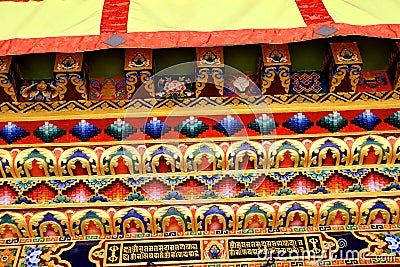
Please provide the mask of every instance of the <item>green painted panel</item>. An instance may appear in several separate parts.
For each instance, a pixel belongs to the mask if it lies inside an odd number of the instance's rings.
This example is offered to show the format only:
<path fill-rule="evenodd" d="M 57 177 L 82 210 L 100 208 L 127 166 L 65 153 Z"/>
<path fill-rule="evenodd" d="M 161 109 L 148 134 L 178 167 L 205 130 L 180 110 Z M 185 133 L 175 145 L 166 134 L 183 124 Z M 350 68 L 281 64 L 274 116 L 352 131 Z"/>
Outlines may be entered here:
<path fill-rule="evenodd" d="M 22 77 L 27 80 L 52 79 L 54 77 L 53 72 L 54 65 L 55 59 L 55 53 L 47 53 L 43 54 L 32 54 L 20 56 L 16 56 L 16 62 L 19 64 Z"/>
<path fill-rule="evenodd" d="M 124 77 L 124 63 L 125 49 L 108 49 L 106 50 L 102 50 L 89 52 L 85 53 L 85 57 L 88 64 L 89 72 L 89 76 L 93 78 L 109 78 Z"/>

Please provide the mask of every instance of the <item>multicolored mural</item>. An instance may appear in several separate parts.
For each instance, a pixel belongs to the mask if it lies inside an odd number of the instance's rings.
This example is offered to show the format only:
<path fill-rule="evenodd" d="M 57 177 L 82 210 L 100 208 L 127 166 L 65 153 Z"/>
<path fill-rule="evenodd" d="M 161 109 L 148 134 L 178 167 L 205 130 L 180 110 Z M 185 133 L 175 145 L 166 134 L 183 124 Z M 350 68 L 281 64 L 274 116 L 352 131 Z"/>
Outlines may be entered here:
<path fill-rule="evenodd" d="M 2 113 L 0 120 L 0 267 L 55 267 L 88 266 L 92 267 L 149 266 L 243 267 L 312 266 L 363 266 L 372 264 L 390 266 L 400 263 L 399 178 L 400 164 L 399 49 L 398 43 L 390 58 L 387 70 L 364 71 L 362 56 L 356 43 L 331 43 L 319 70 L 293 70 L 293 59 L 287 44 L 261 45 L 257 73 L 231 73 L 223 47 L 194 48 L 196 62 L 190 62 L 191 70 L 178 73 L 156 72 L 157 58 L 151 49 L 126 49 L 119 77 L 92 77 L 85 53 L 56 53 L 54 61 L 54 78 L 24 79 L 17 60 L 11 56 L 0 56 L 0 109 Z"/>

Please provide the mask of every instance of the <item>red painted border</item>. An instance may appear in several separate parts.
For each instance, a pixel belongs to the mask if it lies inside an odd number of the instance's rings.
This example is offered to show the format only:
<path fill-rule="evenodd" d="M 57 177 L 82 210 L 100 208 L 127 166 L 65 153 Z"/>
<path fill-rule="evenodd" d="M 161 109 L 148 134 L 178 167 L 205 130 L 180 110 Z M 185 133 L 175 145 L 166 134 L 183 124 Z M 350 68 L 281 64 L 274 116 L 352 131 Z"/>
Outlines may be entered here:
<path fill-rule="evenodd" d="M 326 38 L 315 33 L 321 26 L 330 26 L 339 30 L 334 35 L 357 35 L 386 38 L 400 39 L 400 24 L 365 26 L 357 26 L 345 24 L 327 23 L 320 23 L 301 28 L 283 29 L 263 29 L 259 30 L 251 29 L 228 31 L 200 32 L 192 31 L 183 31 L 179 32 L 175 31 L 157 32 L 117 33 L 128 41 L 117 48 L 137 47 L 148 48 L 190 47 L 218 46 L 223 46 L 258 43 L 287 43 L 320 38 Z M 65 37 L 34 38 L 32 39 L 16 39 L 0 41 L 0 54 L 20 54 L 54 52 L 68 52 L 87 51 L 111 48 L 113 47 L 103 43 L 113 34 L 109 32 L 104 32 L 99 35 L 91 36 Z"/>

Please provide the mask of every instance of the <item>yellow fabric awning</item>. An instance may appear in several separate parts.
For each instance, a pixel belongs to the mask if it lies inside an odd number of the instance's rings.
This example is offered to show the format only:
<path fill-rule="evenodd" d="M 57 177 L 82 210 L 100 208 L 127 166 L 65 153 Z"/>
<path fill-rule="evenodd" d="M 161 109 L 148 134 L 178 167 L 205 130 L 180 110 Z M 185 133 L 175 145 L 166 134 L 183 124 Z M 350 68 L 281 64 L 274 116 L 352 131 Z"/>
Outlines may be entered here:
<path fill-rule="evenodd" d="M 17 54 L 58 51 L 70 52 L 101 49 L 113 47 L 146 47 L 151 48 L 193 46 L 214 46 L 256 43 L 282 43 L 313 39 L 333 35 L 359 35 L 389 38 L 400 38 L 400 0 L 386 0 L 379 4 L 372 0 L 207 0 L 200 1 L 190 0 L 45 0 L 27 1 L 15 0 L 13 1 L 0 1 L 1 28 L 0 33 L 0 54 Z"/>

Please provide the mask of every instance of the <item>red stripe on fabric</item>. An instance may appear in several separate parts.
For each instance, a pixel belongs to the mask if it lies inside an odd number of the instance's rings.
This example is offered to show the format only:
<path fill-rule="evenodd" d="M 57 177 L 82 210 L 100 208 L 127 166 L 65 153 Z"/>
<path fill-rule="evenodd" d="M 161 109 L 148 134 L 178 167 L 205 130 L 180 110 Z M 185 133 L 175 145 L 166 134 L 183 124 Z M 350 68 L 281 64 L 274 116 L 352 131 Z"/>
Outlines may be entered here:
<path fill-rule="evenodd" d="M 117 34 L 127 40 L 117 48 L 124 48 L 134 47 L 141 48 L 162 48 L 185 47 L 201 47 L 224 46 L 263 43 L 287 43 L 322 38 L 316 32 L 321 26 L 321 24 L 301 28 L 281 29 L 252 29 L 225 31 L 206 32 L 186 31 L 145 32 L 125 33 Z M 15 55 L 35 53 L 58 52 L 72 52 L 89 51 L 101 49 L 107 49 L 112 47 L 104 43 L 110 36 L 110 33 L 104 33 L 99 35 L 93 35 L 69 37 L 56 37 L 21 39 L 13 39 L 0 41 L 0 55 Z M 331 23 L 327 25 L 338 30 L 335 34 L 344 36 L 353 35 L 385 38 L 400 39 L 400 24 L 392 24 L 364 26 Z"/>
<path fill-rule="evenodd" d="M 127 26 L 129 10 L 130 0 L 105 0 L 103 8 L 100 29 L 100 33 L 127 33 Z"/>
<path fill-rule="evenodd" d="M 322 0 L 296 0 L 296 3 L 303 18 L 305 23 L 308 25 L 324 23 L 333 23 L 334 21 L 332 17 L 331 17 Z"/>

